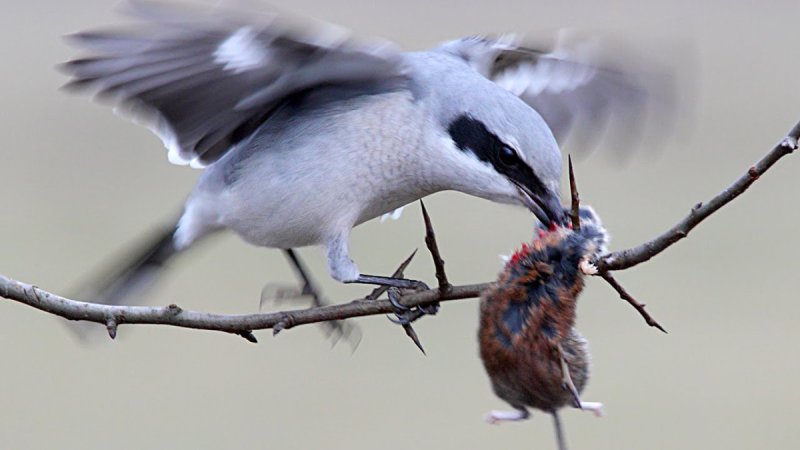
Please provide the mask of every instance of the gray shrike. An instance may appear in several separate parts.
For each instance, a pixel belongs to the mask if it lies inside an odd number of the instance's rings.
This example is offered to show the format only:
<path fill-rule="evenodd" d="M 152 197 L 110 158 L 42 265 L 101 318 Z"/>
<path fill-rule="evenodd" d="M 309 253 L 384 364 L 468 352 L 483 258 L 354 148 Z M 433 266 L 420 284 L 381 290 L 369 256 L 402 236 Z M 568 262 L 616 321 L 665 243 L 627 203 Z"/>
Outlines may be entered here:
<path fill-rule="evenodd" d="M 134 2 L 129 9 L 139 21 L 128 29 L 79 33 L 70 37 L 87 55 L 62 66 L 72 77 L 68 87 L 87 91 L 115 105 L 118 112 L 150 128 L 166 145 L 170 162 L 204 170 L 177 223 L 96 289 L 95 300 L 117 304 L 135 286 L 146 284 L 168 259 L 214 232 L 228 228 L 253 245 L 283 249 L 293 258 L 292 248 L 314 245 L 325 246 L 330 275 L 339 282 L 376 284 L 407 288 L 420 287 L 417 281 L 364 274 L 349 257 L 348 245 L 351 228 L 442 190 L 454 190 L 496 202 L 526 206 L 544 224 L 564 221 L 558 192 L 562 160 L 559 145 L 573 125 L 595 129 L 613 114 L 624 117 L 628 128 L 638 119 L 647 96 L 646 86 L 631 73 L 592 63 L 559 47 L 549 53 L 522 47 L 512 38 L 467 37 L 420 52 L 404 52 L 387 43 L 357 43 L 336 27 L 318 26 L 311 31 L 292 29 L 274 15 L 260 15 L 218 8 L 203 11 Z"/>

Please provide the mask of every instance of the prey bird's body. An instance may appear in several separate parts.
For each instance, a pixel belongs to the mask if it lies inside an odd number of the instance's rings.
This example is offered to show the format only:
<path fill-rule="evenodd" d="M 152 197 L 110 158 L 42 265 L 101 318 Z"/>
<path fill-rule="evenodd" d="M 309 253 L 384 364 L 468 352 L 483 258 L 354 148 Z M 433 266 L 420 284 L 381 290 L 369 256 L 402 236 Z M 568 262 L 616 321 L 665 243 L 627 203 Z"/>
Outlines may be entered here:
<path fill-rule="evenodd" d="M 145 21 L 133 30 L 75 34 L 74 39 L 92 53 L 64 66 L 74 77 L 69 87 L 92 91 L 116 104 L 118 111 L 151 128 L 169 149 L 169 161 L 205 170 L 187 202 L 177 226 L 122 270 L 98 294 L 100 300 L 117 301 L 128 285 L 137 284 L 143 273 L 159 268 L 173 255 L 216 230 L 231 229 L 252 245 L 284 249 L 312 245 L 326 246 L 330 274 L 335 280 L 413 287 L 410 281 L 364 275 L 349 257 L 349 233 L 354 226 L 397 209 L 413 201 L 439 191 L 455 190 L 496 202 L 525 205 L 545 224 L 564 221 L 559 199 L 561 160 L 559 141 L 579 118 L 588 126 L 617 111 L 629 115 L 643 106 L 644 88 L 622 72 L 609 70 L 563 56 L 525 49 L 508 40 L 464 38 L 424 52 L 402 52 L 387 44 L 357 45 L 330 28 L 309 34 L 288 30 L 274 17 L 256 17 L 228 11 L 199 12 L 135 3 L 132 10 Z"/>
<path fill-rule="evenodd" d="M 550 231 L 539 227 L 539 236 L 530 245 L 525 244 L 509 260 L 495 283 L 482 294 L 480 308 L 479 342 L 480 354 L 495 394 L 513 407 L 514 411 L 491 411 L 486 419 L 491 423 L 529 418 L 528 408 L 538 409 L 554 415 L 559 442 L 563 440 L 557 414 L 562 407 L 570 406 L 602 414 L 602 403 L 580 401 L 580 395 L 588 381 L 590 373 L 590 355 L 587 341 L 575 328 L 577 300 L 584 287 L 584 276 L 597 271 L 590 261 L 605 252 L 608 236 L 597 215 L 591 208 L 581 207 L 580 212 L 580 228 L 574 231 L 571 227 L 555 226 Z"/>

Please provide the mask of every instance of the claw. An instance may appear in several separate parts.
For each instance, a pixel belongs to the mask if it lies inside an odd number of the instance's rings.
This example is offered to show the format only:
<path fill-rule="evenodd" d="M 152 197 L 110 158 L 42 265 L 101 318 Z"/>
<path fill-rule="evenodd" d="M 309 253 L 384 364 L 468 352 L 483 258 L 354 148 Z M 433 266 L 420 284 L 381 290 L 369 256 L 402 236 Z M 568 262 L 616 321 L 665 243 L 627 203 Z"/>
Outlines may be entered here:
<path fill-rule="evenodd" d="M 582 273 L 586 275 L 596 275 L 598 272 L 597 266 L 589 261 L 589 260 L 584 258 L 579 262 L 579 267 Z"/>
<path fill-rule="evenodd" d="M 439 303 L 435 303 L 428 305 L 422 305 L 417 307 L 421 311 L 426 315 L 436 315 L 438 312 L 440 308 L 440 304 Z"/>
<path fill-rule="evenodd" d="M 398 295 L 396 289 L 388 289 L 388 298 L 390 302 L 395 309 L 396 312 L 406 312 L 412 309 L 408 307 L 399 302 Z"/>
<path fill-rule="evenodd" d="M 393 323 L 402 326 L 407 335 L 422 352 L 424 355 L 426 353 L 411 323 L 425 314 L 419 308 L 413 309 L 407 307 L 399 302 L 399 294 L 396 288 L 390 288 L 388 291 L 388 296 L 391 303 L 399 311 L 395 313 L 396 318 L 387 315 L 387 318 Z"/>

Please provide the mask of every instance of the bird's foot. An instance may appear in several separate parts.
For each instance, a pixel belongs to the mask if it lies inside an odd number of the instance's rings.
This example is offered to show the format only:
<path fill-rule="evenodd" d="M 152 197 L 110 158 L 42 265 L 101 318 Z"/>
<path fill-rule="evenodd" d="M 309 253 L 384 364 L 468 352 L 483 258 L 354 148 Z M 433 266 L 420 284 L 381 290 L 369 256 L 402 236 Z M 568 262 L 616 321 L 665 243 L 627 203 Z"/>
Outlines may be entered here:
<path fill-rule="evenodd" d="M 596 265 L 591 262 L 587 259 L 583 258 L 579 264 L 579 268 L 582 273 L 586 275 L 595 275 L 598 273 L 598 269 Z"/>
<path fill-rule="evenodd" d="M 414 343 L 424 355 L 426 353 L 411 323 L 427 313 L 420 308 L 410 308 L 399 302 L 399 291 L 395 288 L 388 289 L 388 298 L 395 310 L 395 317 L 387 316 L 390 321 L 403 327 L 407 335 Z"/>
<path fill-rule="evenodd" d="M 439 309 L 439 303 L 418 306 L 411 308 L 401 304 L 399 301 L 399 290 L 425 291 L 430 289 L 428 285 L 421 281 L 408 279 L 397 277 L 391 277 L 364 275 L 359 275 L 357 280 L 345 282 L 350 283 L 373 284 L 388 287 L 390 292 L 394 289 L 395 293 L 389 296 L 391 302 L 395 309 L 395 314 L 397 318 L 394 322 L 403 325 L 412 323 L 424 315 L 435 315 Z"/>
<path fill-rule="evenodd" d="M 409 290 L 420 291 L 429 290 L 428 285 L 421 281 L 403 278 L 367 275 L 362 274 L 355 280 L 345 282 L 348 283 L 352 283 L 367 284 L 383 286 Z"/>
<path fill-rule="evenodd" d="M 591 412 L 597 417 L 604 417 L 603 403 L 599 402 L 580 402 L 580 409 Z"/>
<path fill-rule="evenodd" d="M 514 421 L 519 421 L 528 419 L 530 417 L 530 413 L 524 409 L 517 409 L 512 411 L 503 411 L 493 410 L 488 413 L 485 417 L 485 421 L 490 424 L 498 424 L 503 422 Z"/>

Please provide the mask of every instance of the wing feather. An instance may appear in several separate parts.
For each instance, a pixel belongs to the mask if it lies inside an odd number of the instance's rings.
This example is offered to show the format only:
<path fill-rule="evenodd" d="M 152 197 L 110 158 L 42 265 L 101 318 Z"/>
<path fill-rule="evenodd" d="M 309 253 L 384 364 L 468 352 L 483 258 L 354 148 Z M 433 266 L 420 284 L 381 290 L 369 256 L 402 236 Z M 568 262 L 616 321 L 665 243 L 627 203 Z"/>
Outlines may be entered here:
<path fill-rule="evenodd" d="M 360 45 L 351 41 L 338 29 L 329 28 L 303 33 L 288 29 L 273 15 L 260 16 L 216 8 L 206 11 L 136 2 L 128 10 L 140 21 L 130 29 L 77 33 L 70 40 L 90 54 L 66 63 L 61 67 L 73 77 L 65 87 L 94 93 L 97 97 L 114 103 L 118 112 L 153 130 L 170 150 L 169 158 L 171 162 L 202 167 L 216 161 L 231 147 L 257 129 L 258 121 L 268 118 L 270 112 L 293 95 L 321 86 L 399 80 L 407 78 L 401 53 L 389 45 Z"/>

